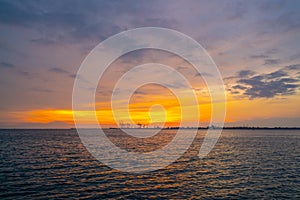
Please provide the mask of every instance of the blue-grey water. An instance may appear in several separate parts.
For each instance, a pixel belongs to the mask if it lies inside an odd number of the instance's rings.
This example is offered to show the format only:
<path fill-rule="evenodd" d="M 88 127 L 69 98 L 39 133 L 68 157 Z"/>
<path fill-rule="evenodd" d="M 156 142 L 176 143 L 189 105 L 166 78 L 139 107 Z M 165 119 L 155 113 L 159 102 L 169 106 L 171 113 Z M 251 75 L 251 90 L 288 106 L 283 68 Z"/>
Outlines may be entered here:
<path fill-rule="evenodd" d="M 144 174 L 131 174 L 117 171 L 102 164 L 91 156 L 82 144 L 75 130 L 0 130 L 0 199 L 60 199 L 64 198 L 85 199 L 89 198 L 100 199 L 147 199 L 151 198 L 158 199 L 235 199 L 239 198 L 254 199 L 300 199 L 300 130 L 224 130 L 221 137 L 212 152 L 204 160 L 196 157 L 206 130 L 199 130 L 198 135 L 190 149 L 177 161 L 164 169 Z M 152 140 L 146 141 L 144 146 L 139 143 L 138 148 L 142 151 L 148 151 L 165 144 L 171 139 L 176 130 L 164 130 L 162 134 Z M 111 134 L 110 139 L 121 147 L 130 150 L 137 148 L 131 145 L 124 146 L 124 136 L 116 130 L 109 130 L 107 135 Z"/>

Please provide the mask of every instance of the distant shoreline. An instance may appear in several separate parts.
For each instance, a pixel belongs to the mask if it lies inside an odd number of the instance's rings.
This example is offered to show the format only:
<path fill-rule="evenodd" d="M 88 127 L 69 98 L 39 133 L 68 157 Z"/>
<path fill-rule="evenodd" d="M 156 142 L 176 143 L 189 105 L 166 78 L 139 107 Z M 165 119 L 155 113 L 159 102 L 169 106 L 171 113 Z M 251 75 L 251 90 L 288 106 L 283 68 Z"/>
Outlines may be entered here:
<path fill-rule="evenodd" d="M 166 128 L 161 128 L 162 130 L 185 129 L 196 129 L 200 130 L 215 129 L 221 129 L 230 130 L 234 129 L 241 130 L 260 130 L 264 129 L 279 130 L 300 130 L 300 127 L 222 127 L 224 128 L 218 127 L 164 127 Z M 159 128 L 123 128 L 126 129 L 161 129 Z M 111 129 L 121 129 L 119 128 L 108 128 Z"/>
<path fill-rule="evenodd" d="M 206 130 L 210 129 L 214 129 L 219 130 L 217 129 L 230 130 L 300 130 L 300 127 L 222 127 L 224 128 L 218 127 L 166 127 L 162 128 L 122 128 L 125 129 L 129 129 L 146 130 L 157 129 L 166 130 L 170 130 L 187 129 L 185 130 L 191 129 Z M 0 130 L 76 130 L 76 128 L 0 128 Z M 105 129 L 121 129 L 119 128 L 111 127 L 109 128 L 102 128 Z M 80 128 L 83 129 L 98 129 L 96 128 Z"/>

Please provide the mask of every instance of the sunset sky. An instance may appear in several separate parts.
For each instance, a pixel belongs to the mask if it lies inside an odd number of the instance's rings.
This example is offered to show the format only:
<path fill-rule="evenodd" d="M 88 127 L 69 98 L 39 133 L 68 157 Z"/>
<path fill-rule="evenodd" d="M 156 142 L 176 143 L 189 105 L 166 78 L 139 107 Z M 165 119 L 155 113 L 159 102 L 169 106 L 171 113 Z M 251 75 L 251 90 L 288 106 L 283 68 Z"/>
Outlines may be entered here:
<path fill-rule="evenodd" d="M 300 1 L 280 1 L 276 0 L 264 1 L 236 1 L 232 0 L 218 1 L 154 1 L 128 1 L 30 1 L 0 0 L 0 128 L 65 128 L 74 127 L 72 108 L 72 90 L 77 71 L 85 58 L 94 47 L 107 38 L 122 31 L 142 27 L 162 27 L 177 30 L 193 38 L 206 49 L 220 70 L 225 85 L 227 98 L 226 126 L 300 126 L 300 44 Z M 114 123 L 110 106 L 110 95 L 115 84 L 125 71 L 134 66 L 150 62 L 168 65 L 184 75 L 190 82 L 199 102 L 200 118 L 191 117 L 185 121 L 187 125 L 191 121 L 200 120 L 200 125 L 207 125 L 210 119 L 211 103 L 203 78 L 184 60 L 167 52 L 151 50 L 133 52 L 123 56 L 114 62 L 99 83 L 96 96 L 97 117 L 100 123 L 112 127 Z M 167 126 L 177 125 L 180 120 L 180 107 L 174 95 L 169 89 L 154 84 L 140 87 L 131 98 L 129 106 L 132 120 L 137 123 L 160 125 L 165 121 Z M 89 123 L 89 113 L 81 112 L 82 116 L 86 121 L 87 127 L 94 125 Z M 187 89 L 178 83 L 177 89 L 181 91 Z M 118 119 L 126 123 L 127 119 Z"/>

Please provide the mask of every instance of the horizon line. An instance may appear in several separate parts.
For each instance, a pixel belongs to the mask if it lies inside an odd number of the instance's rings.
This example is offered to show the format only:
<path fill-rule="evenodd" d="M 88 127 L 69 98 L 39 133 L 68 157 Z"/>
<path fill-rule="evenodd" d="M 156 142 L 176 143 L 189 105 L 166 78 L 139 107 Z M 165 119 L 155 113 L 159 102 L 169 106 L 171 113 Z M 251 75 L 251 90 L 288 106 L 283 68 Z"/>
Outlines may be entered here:
<path fill-rule="evenodd" d="M 236 129 L 240 130 L 245 129 L 245 130 L 262 129 L 300 129 L 300 127 L 290 127 L 292 126 L 286 127 L 280 127 L 282 126 L 277 127 L 273 126 L 274 127 L 268 126 L 248 126 L 232 126 L 226 127 L 208 126 L 204 127 L 198 126 L 200 127 L 159 127 L 157 128 L 153 127 L 141 128 L 137 127 L 129 128 L 112 127 L 102 128 L 103 129 L 154 129 L 169 130 L 174 129 L 172 130 L 181 129 L 196 129 L 200 130 L 215 129 Z M 13 128 L 1 128 L 0 126 L 0 130 L 76 130 L 76 128 L 75 127 L 67 128 L 54 128 L 56 127 L 50 128 L 33 128 L 35 127 L 29 128 L 23 128 L 19 127 Z M 95 127 L 87 127 L 85 128 L 78 128 L 81 129 L 99 129 Z"/>

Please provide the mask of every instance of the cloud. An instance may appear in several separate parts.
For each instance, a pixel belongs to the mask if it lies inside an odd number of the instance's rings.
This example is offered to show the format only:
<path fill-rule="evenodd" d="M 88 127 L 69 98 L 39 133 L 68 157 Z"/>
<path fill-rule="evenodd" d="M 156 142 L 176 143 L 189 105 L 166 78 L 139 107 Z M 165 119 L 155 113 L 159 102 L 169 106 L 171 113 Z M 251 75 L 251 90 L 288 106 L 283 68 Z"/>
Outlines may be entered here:
<path fill-rule="evenodd" d="M 294 70 L 300 70 L 300 64 L 293 64 L 295 65 L 290 65 L 285 67 L 283 70 L 293 71 Z"/>
<path fill-rule="evenodd" d="M 61 41 L 58 39 L 46 37 L 40 37 L 42 38 L 32 39 L 30 41 L 31 43 L 45 45 L 51 45 L 56 44 Z"/>
<path fill-rule="evenodd" d="M 152 5 L 156 2 L 150 2 L 138 1 L 140 2 L 126 1 L 115 2 L 109 1 L 96 1 L 92 0 L 88 1 L 69 0 L 59 1 L 54 3 L 45 1 L 7 1 L 0 1 L 0 24 L 15 26 L 32 29 L 37 31 L 40 35 L 30 40 L 33 44 L 49 45 L 65 43 L 76 43 L 85 40 L 97 41 L 102 40 L 121 31 L 140 26 L 169 26 L 175 24 L 174 20 L 164 19 L 166 18 L 156 17 L 158 13 L 162 8 Z"/>
<path fill-rule="evenodd" d="M 150 93 L 146 91 L 137 90 L 133 92 L 135 93 L 133 94 L 138 95 L 147 95 Z"/>
<path fill-rule="evenodd" d="M 76 77 L 80 79 L 81 79 L 81 80 L 86 82 L 80 75 L 74 74 L 61 68 L 55 67 L 50 69 L 49 70 L 49 71 L 55 73 L 65 75 L 70 78 L 75 79 Z"/>
<path fill-rule="evenodd" d="M 260 4 L 258 4 L 258 9 L 259 9 L 263 12 L 269 11 L 270 13 L 270 11 L 274 12 L 278 12 L 278 10 L 282 9 L 282 8 L 284 5 L 286 1 L 284 1 L 278 0 L 280 1 L 268 0 L 270 1 L 264 0 L 266 1 L 259 1 Z"/>
<path fill-rule="evenodd" d="M 241 90 L 246 90 L 247 88 L 247 87 L 240 85 L 236 85 L 231 88 Z"/>
<path fill-rule="evenodd" d="M 17 70 L 16 72 L 17 74 L 22 76 L 27 79 L 33 79 L 37 77 L 37 73 L 33 73 L 26 71 L 21 70 Z"/>
<path fill-rule="evenodd" d="M 142 63 L 143 59 L 152 58 L 151 54 L 151 50 L 147 50 L 143 49 L 144 50 L 138 50 L 132 51 L 123 55 L 119 58 L 123 64 L 129 64 L 138 63 Z M 125 71 L 126 73 L 126 69 L 124 69 Z"/>
<path fill-rule="evenodd" d="M 232 94 L 242 94 L 250 99 L 261 98 L 272 98 L 278 96 L 283 96 L 295 94 L 295 93 L 300 86 L 300 78 L 289 72 L 299 69 L 300 65 L 296 64 L 297 65 L 290 65 L 282 68 L 276 71 L 264 74 L 256 74 L 252 70 L 251 73 L 246 73 L 246 71 L 240 71 L 237 76 L 234 76 L 237 80 L 235 84 L 231 86 L 228 90 Z"/>
<path fill-rule="evenodd" d="M 77 75 L 75 74 L 70 74 L 69 76 L 70 78 L 74 78 L 75 79 Z"/>
<path fill-rule="evenodd" d="M 55 67 L 48 70 L 51 72 L 65 74 L 69 74 L 69 72 L 61 68 L 59 68 Z"/>
<path fill-rule="evenodd" d="M 298 88 L 299 84 L 289 84 L 292 82 L 298 82 L 299 80 L 292 79 L 288 79 L 289 81 L 285 80 L 287 79 L 282 79 L 274 81 L 269 81 L 266 79 L 261 78 L 263 77 L 257 76 L 260 78 L 254 77 L 250 79 L 243 79 L 238 82 L 239 83 L 249 86 L 250 87 L 245 90 L 244 95 L 249 96 L 250 99 L 259 98 L 272 98 L 276 96 L 281 96 L 294 94 L 295 93 L 295 89 Z"/>
<path fill-rule="evenodd" d="M 257 73 L 251 70 L 242 70 L 238 72 L 237 75 L 229 76 L 230 77 L 226 77 L 222 80 L 226 81 L 230 80 L 239 79 L 251 76 Z"/>
<path fill-rule="evenodd" d="M 147 27 L 145 26 L 153 27 L 157 27 L 174 28 L 178 27 L 179 22 L 178 21 L 174 19 L 160 18 L 151 17 L 147 18 L 142 17 L 140 18 L 135 18 L 132 22 L 135 26 L 139 27 L 142 26 Z"/>
<path fill-rule="evenodd" d="M 16 66 L 14 64 L 6 62 L 1 62 L 0 65 L 0 67 L 5 68 L 13 68 Z"/>
<path fill-rule="evenodd" d="M 300 53 L 296 54 L 295 54 L 290 57 L 290 61 L 291 59 L 292 61 L 300 58 Z"/>
<path fill-rule="evenodd" d="M 18 75 L 23 76 L 25 78 L 30 79 L 34 78 L 34 73 L 33 73 L 19 69 L 16 67 L 17 66 L 13 64 L 8 62 L 1 62 L 0 64 L 0 68 L 4 68 L 3 69 L 5 68 L 13 70 L 11 71 Z"/>
<path fill-rule="evenodd" d="M 258 9 L 265 14 L 263 21 L 261 18 L 260 27 L 260 31 L 269 34 L 267 35 L 275 33 L 276 34 L 280 33 L 282 34 L 286 34 L 287 32 L 298 31 L 300 27 L 300 18 L 299 7 L 300 5 L 298 1 L 296 1 L 292 4 L 286 1 L 261 1 L 261 3 L 258 3 Z"/>
<path fill-rule="evenodd" d="M 265 60 L 265 63 L 268 64 L 272 64 L 272 62 L 275 62 L 280 60 L 278 59 L 270 59 L 270 57 L 275 56 L 277 55 L 275 54 L 277 54 L 279 50 L 275 48 L 271 48 L 273 49 L 265 50 L 263 53 L 251 55 L 250 58 L 251 59 L 261 59 Z"/>
<path fill-rule="evenodd" d="M 43 88 L 33 88 L 30 90 L 37 92 L 47 93 L 51 93 L 55 91 L 49 89 Z"/>
<path fill-rule="evenodd" d="M 79 74 L 70 74 L 67 76 L 73 79 L 77 79 L 83 82 L 91 84 L 92 83 Z M 89 88 L 90 90 L 94 90 L 96 88 Z"/>
<path fill-rule="evenodd" d="M 269 57 L 269 56 L 264 54 L 261 54 L 257 55 L 253 55 L 249 57 L 252 59 L 264 59 Z"/>
<path fill-rule="evenodd" d="M 239 70 L 238 77 L 244 77 L 247 76 L 245 77 L 253 75 L 256 73 L 254 71 L 250 70 L 241 70 L 240 72 Z"/>
<path fill-rule="evenodd" d="M 65 42 L 74 42 L 83 38 L 93 37 L 99 33 L 99 30 L 96 30 L 96 26 L 100 28 L 102 34 L 107 33 L 102 30 L 114 24 L 107 21 L 107 25 L 102 23 L 91 24 L 96 21 L 91 19 L 97 10 L 102 14 L 107 15 L 107 12 L 105 6 L 110 6 L 106 3 L 97 3 L 93 1 L 89 1 L 89 3 L 78 1 L 66 1 L 53 3 L 33 1 L 25 1 L 27 2 L 19 1 L 0 1 L 0 22 L 3 24 L 17 26 L 34 29 L 40 32 L 40 37 L 32 39 L 31 42 L 46 45 Z"/>
<path fill-rule="evenodd" d="M 246 14 L 247 14 L 248 10 L 248 8 L 245 2 L 237 2 L 229 1 L 226 7 L 226 9 L 230 10 L 232 12 L 229 12 L 228 17 L 229 20 L 235 20 L 239 19 L 237 20 L 243 19 Z"/>
<path fill-rule="evenodd" d="M 266 78 L 269 79 L 282 78 L 280 77 L 288 76 L 287 72 L 286 72 L 282 70 L 278 70 L 278 71 L 273 72 L 265 75 Z"/>
<path fill-rule="evenodd" d="M 279 27 L 284 31 L 296 30 L 300 28 L 300 23 L 299 18 L 300 20 L 300 14 L 298 10 L 298 12 L 290 11 L 292 12 L 284 13 L 278 17 L 279 18 L 275 21 L 274 26 Z"/>
<path fill-rule="evenodd" d="M 206 77 L 213 77 L 213 75 L 209 73 L 203 72 L 199 73 L 197 73 L 193 76 L 195 77 L 199 77 L 197 76 L 201 77 L 205 76 Z"/>
<path fill-rule="evenodd" d="M 280 59 L 265 59 L 264 61 L 264 65 L 275 65 L 280 63 Z"/>

